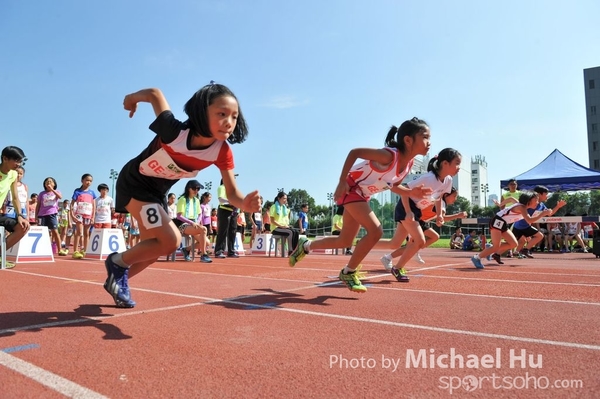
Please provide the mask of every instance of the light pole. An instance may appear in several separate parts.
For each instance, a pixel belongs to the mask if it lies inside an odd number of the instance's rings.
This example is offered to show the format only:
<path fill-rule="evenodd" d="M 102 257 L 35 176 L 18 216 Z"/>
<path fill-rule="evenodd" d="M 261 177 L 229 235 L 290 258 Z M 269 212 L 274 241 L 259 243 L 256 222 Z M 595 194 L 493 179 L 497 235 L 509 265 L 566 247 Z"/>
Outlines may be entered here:
<path fill-rule="evenodd" d="M 484 207 L 487 207 L 487 194 L 489 191 L 489 186 L 486 182 L 486 184 L 481 184 L 481 190 L 483 191 L 484 195 Z"/>
<path fill-rule="evenodd" d="M 331 219 L 333 219 L 334 212 L 333 207 L 333 193 L 327 193 L 327 199 L 329 200 L 331 209 Z"/>
<path fill-rule="evenodd" d="M 116 170 L 112 169 L 110 171 L 110 178 L 112 181 L 112 189 L 111 193 L 114 199 L 115 197 L 116 199 L 116 193 L 114 192 L 115 182 L 116 178 L 117 180 L 118 173 Z"/>

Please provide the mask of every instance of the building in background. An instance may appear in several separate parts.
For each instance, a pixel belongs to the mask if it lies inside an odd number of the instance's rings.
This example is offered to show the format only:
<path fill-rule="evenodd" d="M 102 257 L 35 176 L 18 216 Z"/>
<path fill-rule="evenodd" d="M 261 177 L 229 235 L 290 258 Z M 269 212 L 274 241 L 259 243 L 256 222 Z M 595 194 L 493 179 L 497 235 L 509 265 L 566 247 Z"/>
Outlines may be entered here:
<path fill-rule="evenodd" d="M 584 69 L 584 87 L 586 108 L 587 128 L 588 145 L 589 163 L 589 167 L 595 170 L 600 170 L 600 139 L 598 111 L 600 108 L 600 67 Z"/>
<path fill-rule="evenodd" d="M 489 184 L 487 170 L 487 163 L 482 155 L 477 155 L 471 158 L 471 205 L 478 205 L 481 207 L 486 207 L 488 202 L 488 195 L 491 188 Z M 462 195 L 467 198 L 467 195 Z"/>

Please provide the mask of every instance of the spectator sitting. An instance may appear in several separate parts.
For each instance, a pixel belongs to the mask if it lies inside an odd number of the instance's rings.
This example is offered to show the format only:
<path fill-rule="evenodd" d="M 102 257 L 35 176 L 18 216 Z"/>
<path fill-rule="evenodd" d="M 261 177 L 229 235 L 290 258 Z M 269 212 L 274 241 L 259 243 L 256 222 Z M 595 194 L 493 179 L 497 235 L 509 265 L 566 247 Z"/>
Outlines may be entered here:
<path fill-rule="evenodd" d="M 471 230 L 469 234 L 464 238 L 462 249 L 466 251 L 475 250 L 473 249 L 477 250 L 480 249 L 480 248 L 476 241 L 477 237 L 477 231 L 475 230 Z"/>
<path fill-rule="evenodd" d="M 464 239 L 464 235 L 460 227 L 457 227 L 455 233 L 451 236 L 450 241 L 450 248 L 453 249 L 462 249 L 462 247 Z"/>

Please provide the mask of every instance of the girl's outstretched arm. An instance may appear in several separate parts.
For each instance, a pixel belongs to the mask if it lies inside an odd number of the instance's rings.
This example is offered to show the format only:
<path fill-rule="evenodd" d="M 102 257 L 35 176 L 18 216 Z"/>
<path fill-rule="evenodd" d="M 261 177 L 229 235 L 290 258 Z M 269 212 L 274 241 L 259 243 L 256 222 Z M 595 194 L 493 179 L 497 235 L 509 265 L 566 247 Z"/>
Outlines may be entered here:
<path fill-rule="evenodd" d="M 126 95 L 123 101 L 124 109 L 129 111 L 129 118 L 133 117 L 137 109 L 137 104 L 140 102 L 150 103 L 154 110 L 156 116 L 160 115 L 163 111 L 170 110 L 170 108 L 162 92 L 156 88 L 150 88 L 137 91 L 137 92 Z"/>

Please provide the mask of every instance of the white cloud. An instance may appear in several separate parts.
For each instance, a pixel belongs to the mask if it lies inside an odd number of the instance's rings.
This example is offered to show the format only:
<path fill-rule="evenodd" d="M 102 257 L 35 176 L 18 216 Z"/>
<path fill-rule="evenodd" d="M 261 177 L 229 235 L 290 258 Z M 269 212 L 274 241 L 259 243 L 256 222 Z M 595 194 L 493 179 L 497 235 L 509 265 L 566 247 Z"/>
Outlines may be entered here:
<path fill-rule="evenodd" d="M 297 107 L 302 106 L 309 104 L 309 100 L 305 99 L 306 100 L 300 100 L 292 96 L 277 96 L 268 100 L 267 102 L 260 104 L 260 106 L 268 108 L 284 109 Z"/>

